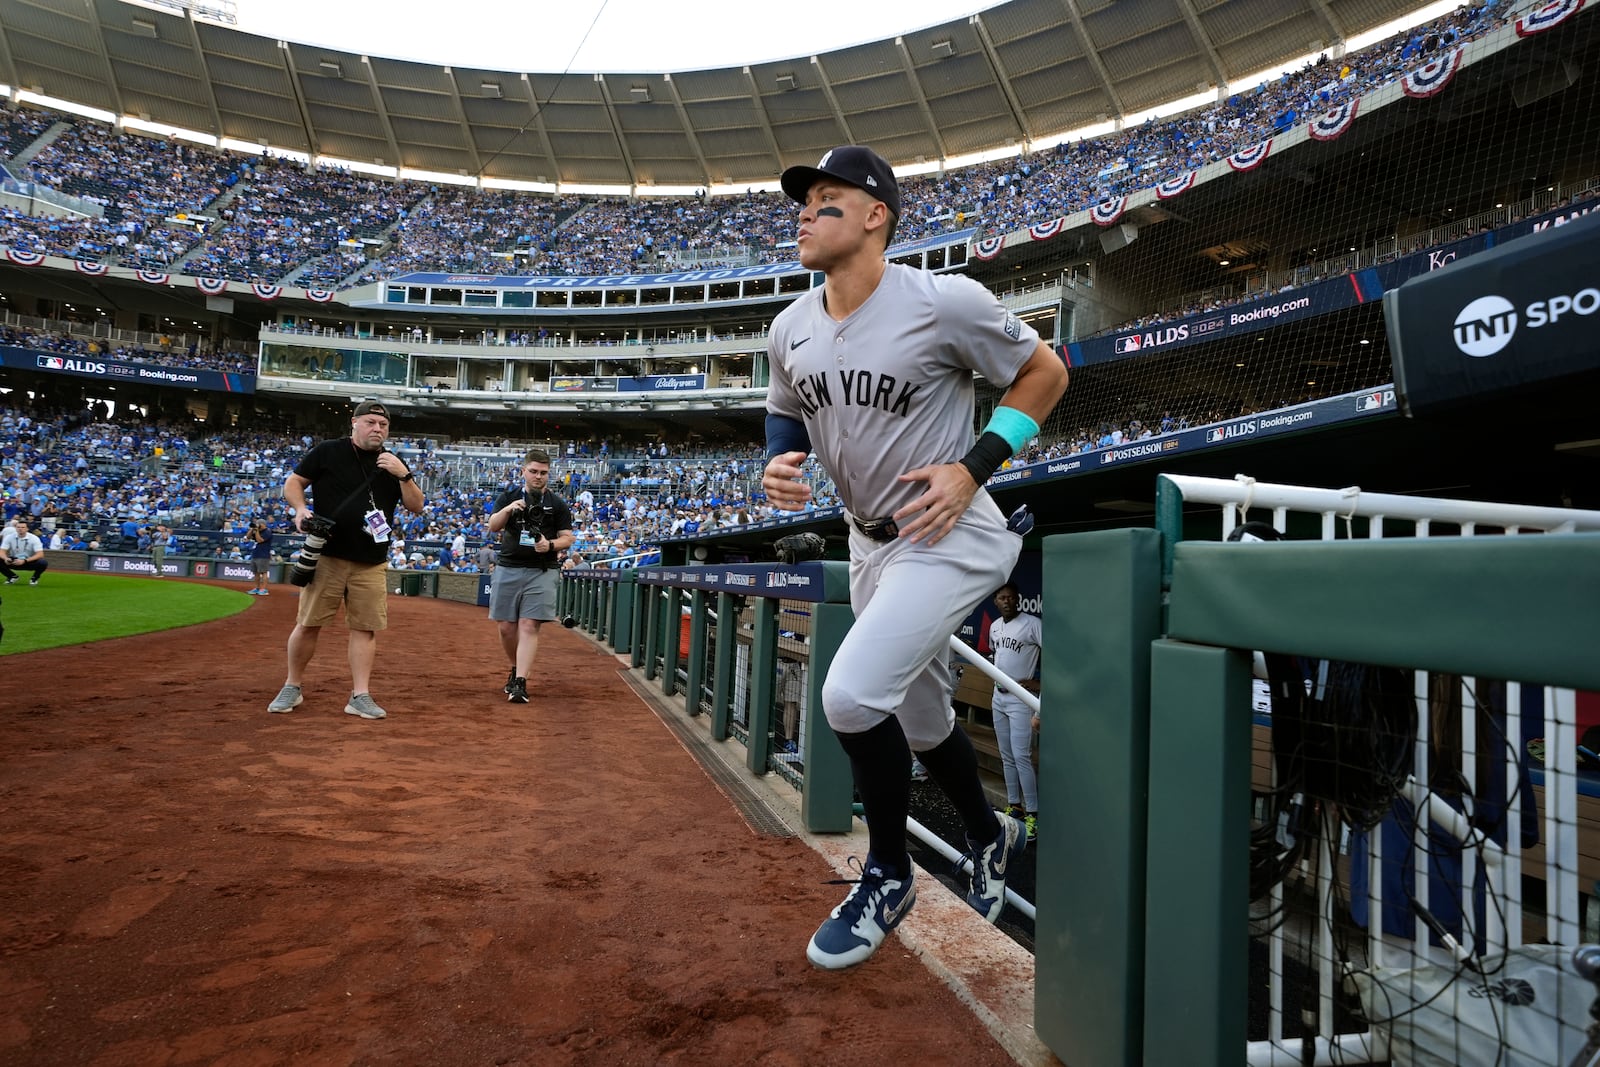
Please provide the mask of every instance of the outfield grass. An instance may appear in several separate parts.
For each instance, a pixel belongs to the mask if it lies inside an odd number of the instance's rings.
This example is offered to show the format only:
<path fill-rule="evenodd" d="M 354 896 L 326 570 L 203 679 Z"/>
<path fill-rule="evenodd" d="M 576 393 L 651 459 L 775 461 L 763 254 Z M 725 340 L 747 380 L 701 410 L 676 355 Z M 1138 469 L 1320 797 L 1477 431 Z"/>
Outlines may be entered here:
<path fill-rule="evenodd" d="M 26 577 L 14 585 L 0 585 L 0 619 L 5 627 L 0 656 L 175 628 L 230 616 L 248 608 L 253 598 L 244 592 L 181 580 L 108 576 L 48 571 L 37 586 L 30 586 Z"/>

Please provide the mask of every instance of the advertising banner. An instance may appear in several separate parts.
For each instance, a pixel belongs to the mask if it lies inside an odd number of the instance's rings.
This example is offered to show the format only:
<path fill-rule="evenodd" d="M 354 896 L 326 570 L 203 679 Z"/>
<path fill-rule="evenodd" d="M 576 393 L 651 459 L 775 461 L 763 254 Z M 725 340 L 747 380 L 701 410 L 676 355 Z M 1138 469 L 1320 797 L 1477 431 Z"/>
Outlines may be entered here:
<path fill-rule="evenodd" d="M 255 393 L 255 376 L 200 369 L 121 361 L 97 357 L 48 353 L 3 344 L 0 348 L 0 365 L 13 369 L 72 375 L 115 382 L 137 383 L 198 390 L 240 393 Z"/>
<path fill-rule="evenodd" d="M 1600 213 L 1503 246 L 1410 281 L 1386 296 L 1385 318 L 1394 362 L 1397 390 L 1408 412 L 1415 413 L 1600 368 Z"/>
<path fill-rule="evenodd" d="M 824 595 L 823 563 L 814 561 L 790 565 L 776 564 L 702 565 L 675 568 L 649 567 L 636 570 L 638 583 L 648 585 L 665 585 L 750 596 L 766 596 L 815 602 L 823 601 Z"/>
<path fill-rule="evenodd" d="M 89 558 L 89 571 L 93 573 L 155 577 L 155 564 L 148 557 L 107 555 L 95 554 Z M 184 577 L 188 571 L 187 561 L 169 559 L 164 561 L 161 568 L 163 577 Z"/>
<path fill-rule="evenodd" d="M 673 391 L 693 391 L 705 389 L 705 374 L 665 374 L 615 378 L 618 392 Z"/>
<path fill-rule="evenodd" d="M 253 583 L 255 579 L 253 567 L 249 562 L 222 560 L 206 561 L 210 563 L 211 577 L 219 579 L 249 582 Z"/>
<path fill-rule="evenodd" d="M 1396 258 L 1365 269 L 1208 312 L 1068 344 L 1058 349 L 1070 366 L 1077 367 L 1172 350 L 1329 313 L 1377 300 L 1414 277 L 1426 275 L 1520 238 L 1567 226 L 1600 207 L 1600 202 L 1584 207 L 1550 212 L 1446 244 Z"/>
<path fill-rule="evenodd" d="M 591 378 L 580 376 L 551 377 L 549 384 L 548 391 L 553 393 L 558 392 L 587 391 L 590 387 Z"/>
<path fill-rule="evenodd" d="M 1077 367 L 1162 352 L 1267 328 L 1348 308 L 1382 297 L 1382 286 L 1377 276 L 1366 270 L 1196 315 L 1069 344 L 1062 351 L 1070 366 Z"/>

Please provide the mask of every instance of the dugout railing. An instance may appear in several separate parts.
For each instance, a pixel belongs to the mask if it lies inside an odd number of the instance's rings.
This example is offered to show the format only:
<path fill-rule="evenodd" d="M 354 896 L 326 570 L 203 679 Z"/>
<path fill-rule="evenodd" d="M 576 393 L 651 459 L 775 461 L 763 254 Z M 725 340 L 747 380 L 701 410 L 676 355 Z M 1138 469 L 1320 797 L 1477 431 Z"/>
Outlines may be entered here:
<path fill-rule="evenodd" d="M 1132 529 L 1045 538 L 1043 696 L 1068 731 L 1041 738 L 1041 819 L 1035 1016 L 1040 1038 L 1066 1062 L 1092 1064 L 1376 1063 L 1417 1038 L 1417 1012 L 1368 1028 L 1336 1025 L 1335 1005 L 1358 971 L 1403 981 L 1444 959 L 1465 973 L 1537 939 L 1572 947 L 1579 896 L 1575 755 L 1571 690 L 1599 688 L 1600 567 L 1600 513 L 1390 496 L 1163 476 L 1158 486 L 1158 530 Z M 1343 838 L 1298 865 L 1313 916 L 1300 949 L 1316 989 L 1302 1006 L 1310 1037 L 1285 1037 L 1281 931 L 1269 932 L 1268 997 L 1272 1013 L 1265 1040 L 1248 1040 L 1251 916 L 1252 777 L 1261 774 L 1252 711 L 1252 651 L 1444 673 L 1464 679 L 1509 679 L 1513 717 L 1523 688 L 1542 685 L 1548 765 L 1541 769 L 1538 849 L 1491 841 L 1418 787 L 1419 774 L 1399 791 L 1429 816 L 1413 820 L 1413 835 L 1455 835 L 1465 853 L 1493 861 L 1465 876 L 1461 915 L 1473 915 L 1475 893 L 1496 903 L 1465 945 L 1402 959 L 1381 932 L 1383 903 L 1377 877 L 1366 892 L 1370 929 L 1358 960 L 1332 950 L 1334 887 L 1344 876 Z M 1243 546 L 1216 542 L 1250 506 L 1268 509 L 1275 526 L 1303 540 Z M 1522 872 L 1545 876 L 1547 905 L 1523 915 Z M 1443 996 L 1449 1003 L 1478 1001 L 1488 979 Z M 1368 869 L 1380 870 L 1382 835 L 1369 835 Z M 1503 1048 L 1514 1038 L 1482 1032 L 1474 1038 Z M 1476 753 L 1469 725 L 1461 742 L 1465 763 Z M 1419 715 L 1419 746 L 1427 746 L 1428 715 Z M 1412 939 L 1424 946 L 1432 933 L 1418 922 Z M 1409 904 L 1426 905 L 1427 867 L 1421 890 Z M 1565 1039 L 1582 1039 L 1580 1018 Z M 1413 861 L 1433 865 L 1421 846 Z"/>

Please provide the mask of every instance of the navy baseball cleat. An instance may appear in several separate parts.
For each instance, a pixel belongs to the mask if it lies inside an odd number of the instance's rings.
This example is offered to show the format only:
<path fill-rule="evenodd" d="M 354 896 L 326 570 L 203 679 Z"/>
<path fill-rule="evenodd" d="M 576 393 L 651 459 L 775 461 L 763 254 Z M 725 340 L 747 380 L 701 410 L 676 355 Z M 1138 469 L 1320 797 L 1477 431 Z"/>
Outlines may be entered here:
<path fill-rule="evenodd" d="M 1009 867 L 1024 855 L 1027 845 L 1027 830 L 1022 822 L 1003 812 L 996 812 L 1001 828 L 1000 834 L 986 845 L 980 846 L 969 839 L 973 869 L 970 889 L 966 899 L 969 905 L 992 924 L 997 921 L 1005 905 L 1004 888 Z"/>
<path fill-rule="evenodd" d="M 807 959 L 816 966 L 825 969 L 842 969 L 861 963 L 870 957 L 910 910 L 915 900 L 913 875 L 909 874 L 902 880 L 890 878 L 869 853 L 864 866 L 852 856 L 849 861 L 862 871 L 849 893 L 817 930 L 807 948 Z M 835 880 L 827 884 L 852 884 L 852 880 Z"/>

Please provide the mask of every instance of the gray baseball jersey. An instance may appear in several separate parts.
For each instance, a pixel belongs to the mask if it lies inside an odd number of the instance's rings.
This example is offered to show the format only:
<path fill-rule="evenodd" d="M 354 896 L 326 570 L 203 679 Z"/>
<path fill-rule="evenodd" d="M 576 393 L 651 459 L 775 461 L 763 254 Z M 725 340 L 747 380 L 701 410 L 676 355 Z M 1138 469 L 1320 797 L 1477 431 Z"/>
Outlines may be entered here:
<path fill-rule="evenodd" d="M 989 642 L 995 666 L 1014 680 L 1022 681 L 1033 678 L 1038 669 L 1042 642 L 1042 626 L 1039 617 L 1020 611 L 1014 619 L 1007 621 L 1003 616 L 995 619 L 990 623 Z M 1021 706 L 1023 701 L 996 684 L 991 701 L 1012 703 Z"/>
<path fill-rule="evenodd" d="M 926 485 L 897 481 L 904 472 L 931 464 L 956 462 L 974 444 L 974 370 L 1000 388 L 1008 387 L 1038 346 L 1038 333 L 1011 313 L 984 286 L 964 276 L 939 274 L 889 263 L 876 290 L 855 313 L 838 323 L 824 309 L 823 288 L 815 288 L 779 314 L 769 333 L 770 382 L 766 410 L 803 422 L 818 458 L 835 482 L 841 499 L 850 514 L 869 519 L 883 518 L 920 496 Z"/>

